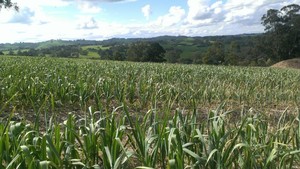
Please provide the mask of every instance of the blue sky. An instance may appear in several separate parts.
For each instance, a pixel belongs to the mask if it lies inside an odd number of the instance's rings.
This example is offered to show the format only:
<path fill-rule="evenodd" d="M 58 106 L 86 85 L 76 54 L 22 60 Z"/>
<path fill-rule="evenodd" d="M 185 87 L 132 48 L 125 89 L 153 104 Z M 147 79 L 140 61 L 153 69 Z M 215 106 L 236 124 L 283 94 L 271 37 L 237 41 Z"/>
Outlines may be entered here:
<path fill-rule="evenodd" d="M 165 0 L 161 1 L 157 0 L 11 0 L 17 2 L 20 8 L 19 12 L 2 9 L 0 12 L 0 43 L 27 42 L 37 42 L 52 39 L 63 39 L 67 40 L 80 39 L 89 39 L 100 40 L 117 37 L 122 37 L 131 38 L 140 37 L 144 38 L 165 35 L 205 36 L 218 35 L 229 35 L 247 33 L 258 33 L 263 32 L 263 27 L 260 22 L 260 18 L 265 14 L 267 10 L 272 8 L 279 9 L 284 6 L 293 3 L 300 4 L 300 0 Z"/>

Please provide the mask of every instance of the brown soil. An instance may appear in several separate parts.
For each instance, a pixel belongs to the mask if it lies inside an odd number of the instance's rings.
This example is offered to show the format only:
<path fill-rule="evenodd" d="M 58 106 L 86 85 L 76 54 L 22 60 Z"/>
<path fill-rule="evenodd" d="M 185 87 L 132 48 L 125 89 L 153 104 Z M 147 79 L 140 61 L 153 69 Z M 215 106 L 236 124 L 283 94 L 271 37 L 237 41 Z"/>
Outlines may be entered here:
<path fill-rule="evenodd" d="M 282 68 L 289 68 L 300 69 L 300 58 L 295 58 L 293 59 L 285 60 L 277 63 L 271 66 L 271 67 Z"/>

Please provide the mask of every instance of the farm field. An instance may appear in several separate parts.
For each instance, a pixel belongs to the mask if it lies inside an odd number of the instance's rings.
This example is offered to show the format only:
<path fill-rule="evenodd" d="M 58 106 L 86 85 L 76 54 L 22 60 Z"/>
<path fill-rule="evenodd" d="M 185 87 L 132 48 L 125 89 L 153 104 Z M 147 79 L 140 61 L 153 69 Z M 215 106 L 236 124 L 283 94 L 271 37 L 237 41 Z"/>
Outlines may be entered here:
<path fill-rule="evenodd" d="M 91 52 L 90 50 L 86 56 L 84 55 L 80 55 L 80 58 L 91 59 L 99 59 L 100 57 L 97 51 L 100 49 L 105 50 L 109 48 L 110 47 L 104 47 L 101 45 L 89 45 L 87 46 L 82 46 L 81 49 L 84 50 L 89 50 L 93 49 L 92 50 Z"/>
<path fill-rule="evenodd" d="M 293 69 L 286 69 L 247 67 L 165 64 L 100 61 L 101 60 L 73 59 L 38 57 L 20 57 L 0 56 L 0 115 L 1 119 L 0 130 L 0 152 L 1 168 L 140 168 L 279 168 L 291 168 L 299 166 L 300 148 L 300 125 L 298 107 L 300 100 L 300 71 Z"/>

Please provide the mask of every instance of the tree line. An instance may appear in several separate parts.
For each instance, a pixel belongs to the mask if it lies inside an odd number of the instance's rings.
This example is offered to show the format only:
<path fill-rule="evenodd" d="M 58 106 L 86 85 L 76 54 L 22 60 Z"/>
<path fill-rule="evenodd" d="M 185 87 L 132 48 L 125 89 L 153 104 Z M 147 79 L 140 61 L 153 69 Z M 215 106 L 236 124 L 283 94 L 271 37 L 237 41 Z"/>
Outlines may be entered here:
<path fill-rule="evenodd" d="M 106 50 L 100 50 L 99 54 L 102 59 L 138 61 L 163 62 L 163 61 L 171 63 L 186 63 L 224 65 L 245 65 L 266 66 L 282 60 L 300 57 L 300 6 L 297 4 L 292 4 L 283 7 L 279 10 L 275 9 L 271 9 L 261 18 L 262 24 L 265 28 L 265 33 L 264 33 L 253 38 L 248 39 L 246 44 L 241 44 L 236 41 L 226 42 L 226 38 L 219 40 L 213 40 L 209 41 L 209 45 L 206 48 L 207 43 L 204 41 L 196 41 L 196 43 L 206 49 L 205 51 L 195 52 L 187 56 L 183 54 L 183 50 L 175 47 L 169 47 L 165 49 L 158 43 L 142 42 L 127 44 L 121 44 L 117 45 L 114 40 L 113 46 Z"/>
<path fill-rule="evenodd" d="M 62 46 L 55 46 L 47 48 L 37 49 L 32 48 L 28 49 L 10 50 L 9 50 L 7 54 L 9 55 L 26 56 L 40 56 L 59 57 L 73 57 L 75 58 L 80 56 L 80 55 L 83 51 L 79 45 L 64 45 Z M 1 52 L 0 55 L 2 54 L 3 55 L 5 53 Z"/>
<path fill-rule="evenodd" d="M 127 44 L 115 44 L 105 49 L 100 49 L 90 48 L 86 50 L 86 53 L 91 52 L 97 52 L 102 60 L 109 60 L 145 62 L 163 62 L 172 63 L 195 64 L 202 64 L 225 65 L 246 65 L 261 66 L 265 66 L 272 63 L 271 59 L 267 57 L 261 57 L 259 54 L 258 45 L 255 44 L 258 37 L 248 40 L 244 45 L 240 45 L 237 41 L 233 41 L 228 44 L 222 41 L 223 40 L 210 42 L 208 46 L 202 47 L 204 51 L 195 52 L 187 55 L 183 52 L 187 52 L 175 47 L 164 47 L 157 42 L 134 42 Z M 197 46 L 197 43 L 192 45 Z"/>
<path fill-rule="evenodd" d="M 105 50 L 99 49 L 98 51 L 98 55 L 99 53 L 101 59 L 111 60 L 115 60 L 124 61 L 122 60 L 141 62 L 162 62 L 166 61 L 164 57 L 166 52 L 164 48 L 157 42 L 149 42 L 139 41 L 141 42 L 136 42 L 129 44 L 125 44 L 115 45 L 111 47 L 108 49 L 103 49 Z"/>
<path fill-rule="evenodd" d="M 273 9 L 268 10 L 266 14 L 262 18 L 262 23 L 265 27 L 266 32 L 261 38 L 261 42 L 262 42 L 260 47 L 262 54 L 272 58 L 276 60 L 281 60 L 290 59 L 296 57 L 300 57 L 300 6 L 296 4 L 293 4 L 282 7 L 281 10 Z"/>

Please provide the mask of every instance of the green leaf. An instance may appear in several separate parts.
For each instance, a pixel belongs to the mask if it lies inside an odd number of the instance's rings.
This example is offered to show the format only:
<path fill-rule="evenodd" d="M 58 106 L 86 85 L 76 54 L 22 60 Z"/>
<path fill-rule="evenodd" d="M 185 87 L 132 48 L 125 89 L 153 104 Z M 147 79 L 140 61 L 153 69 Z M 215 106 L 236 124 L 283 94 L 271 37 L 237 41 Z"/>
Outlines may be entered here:
<path fill-rule="evenodd" d="M 111 168 L 113 168 L 112 160 L 110 151 L 108 147 L 106 145 L 105 148 L 105 152 L 109 162 Z"/>
<path fill-rule="evenodd" d="M 136 167 L 135 169 L 154 169 L 154 168 L 142 166 L 138 166 L 140 167 Z"/>
<path fill-rule="evenodd" d="M 183 148 L 183 151 L 188 154 L 194 158 L 199 162 L 204 162 L 207 160 L 204 158 L 199 156 L 199 155 L 192 151 L 186 148 Z"/>
<path fill-rule="evenodd" d="M 12 168 L 15 161 L 17 161 L 20 157 L 20 156 L 18 153 L 13 159 L 6 167 L 6 169 L 11 169 Z"/>
<path fill-rule="evenodd" d="M 42 169 L 48 169 L 50 164 L 49 161 L 41 161 L 39 164 L 39 165 L 41 168 Z"/>
<path fill-rule="evenodd" d="M 267 165 L 273 161 L 277 156 L 276 153 L 277 155 L 277 148 L 273 148 L 270 154 L 267 159 L 266 164 Z"/>
<path fill-rule="evenodd" d="M 215 149 L 211 151 L 208 157 L 205 165 L 207 165 L 209 162 L 211 158 L 214 154 L 215 153 L 219 151 L 216 149 Z"/>

